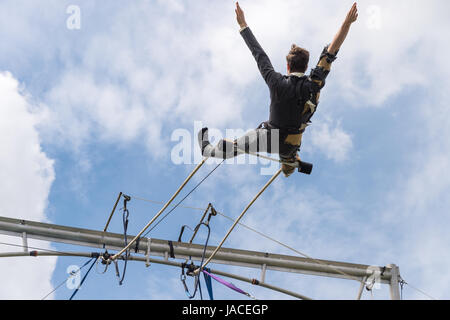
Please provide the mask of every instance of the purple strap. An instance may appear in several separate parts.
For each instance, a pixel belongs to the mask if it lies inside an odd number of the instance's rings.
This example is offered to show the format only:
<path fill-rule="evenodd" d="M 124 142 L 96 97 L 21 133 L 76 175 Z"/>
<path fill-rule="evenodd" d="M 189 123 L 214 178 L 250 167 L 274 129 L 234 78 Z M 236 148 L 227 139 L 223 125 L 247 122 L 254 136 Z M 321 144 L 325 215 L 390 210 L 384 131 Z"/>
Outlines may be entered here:
<path fill-rule="evenodd" d="M 202 272 L 213 278 L 215 280 L 222 284 L 239 293 L 249 296 L 249 294 L 242 290 L 238 288 L 234 285 L 210 273 L 203 269 L 202 268 Z"/>

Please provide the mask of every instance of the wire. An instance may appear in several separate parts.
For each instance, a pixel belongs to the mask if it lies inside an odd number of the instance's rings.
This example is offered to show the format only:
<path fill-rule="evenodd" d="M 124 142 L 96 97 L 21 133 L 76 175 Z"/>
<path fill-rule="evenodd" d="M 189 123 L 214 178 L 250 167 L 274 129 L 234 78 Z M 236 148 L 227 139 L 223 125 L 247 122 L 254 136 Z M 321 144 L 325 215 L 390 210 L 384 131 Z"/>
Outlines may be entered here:
<path fill-rule="evenodd" d="M 408 285 L 410 287 L 420 293 L 426 296 L 432 300 L 439 300 L 435 298 L 428 294 L 422 290 L 413 286 L 407 282 L 403 280 L 402 280 L 404 284 Z"/>
<path fill-rule="evenodd" d="M 75 275 L 76 273 L 72 274 L 70 274 L 69 277 L 62 282 L 55 288 L 49 293 L 42 298 L 41 300 L 45 300 L 47 297 L 53 293 L 68 281 L 71 277 Z"/>
<path fill-rule="evenodd" d="M 44 251 L 46 252 L 57 253 L 64 255 L 66 252 L 59 251 L 55 250 L 41 248 L 37 247 L 27 246 L 15 244 L 10 243 L 0 242 L 1 245 L 5 245 L 10 246 L 24 248 L 32 249 Z"/>
<path fill-rule="evenodd" d="M 134 199 L 138 200 L 155 204 L 164 204 L 163 202 L 159 201 L 151 200 L 144 198 L 132 195 L 131 197 Z M 180 208 L 192 209 L 195 210 L 203 211 L 206 209 L 197 207 L 189 206 L 183 206 L 179 205 Z M 175 205 L 171 205 L 172 208 Z"/>
<path fill-rule="evenodd" d="M 225 160 L 226 159 L 224 159 L 199 182 L 194 188 L 190 191 L 170 210 L 151 228 L 141 237 L 145 237 L 163 221 L 168 215 L 172 212 L 189 196 L 209 177 Z"/>

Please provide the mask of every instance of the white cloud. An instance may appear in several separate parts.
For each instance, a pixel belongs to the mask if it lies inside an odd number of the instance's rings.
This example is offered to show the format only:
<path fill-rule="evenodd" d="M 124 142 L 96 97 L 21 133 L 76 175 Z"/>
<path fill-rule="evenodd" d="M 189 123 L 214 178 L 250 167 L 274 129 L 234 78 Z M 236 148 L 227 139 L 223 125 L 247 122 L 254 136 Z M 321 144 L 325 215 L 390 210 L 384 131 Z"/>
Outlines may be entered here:
<path fill-rule="evenodd" d="M 35 127 L 39 118 L 29 110 L 33 108 L 27 100 L 18 83 L 10 73 L 0 73 L 0 169 L 0 215 L 9 217 L 39 221 L 47 221 L 45 210 L 47 206 L 49 193 L 54 177 L 53 160 L 49 159 L 41 149 L 39 135 Z M 36 259 L 26 258 L 0 258 L 0 272 L 4 275 L 0 289 L 0 299 L 39 299 L 52 290 L 51 277 L 56 264 L 56 258 L 40 258 Z M 7 236 L 0 236 L 0 241 L 8 243 L 21 244 L 21 239 Z M 10 252 L 23 251 L 20 248 L 1 245 L 1 252 Z M 29 240 L 29 245 L 41 247 L 46 249 L 51 246 L 35 241 Z"/>
<path fill-rule="evenodd" d="M 305 139 L 305 143 L 307 146 L 305 151 L 311 152 L 311 151 L 316 149 L 334 161 L 341 162 L 347 159 L 350 152 L 353 146 L 353 144 L 351 136 L 343 130 L 339 122 L 334 127 L 332 121 L 324 121 L 315 123 L 315 125 L 310 128 L 311 132 L 308 132 L 309 139 Z"/>
<path fill-rule="evenodd" d="M 190 4 L 190 14 L 186 18 L 184 2 L 174 1 L 159 1 L 159 9 L 143 3 L 121 9 L 120 14 L 112 10 L 109 28 L 85 30 L 87 23 L 83 22 L 83 34 L 78 39 L 82 49 L 73 53 L 67 49 L 75 47 L 57 32 L 53 41 L 47 41 L 50 22 L 36 26 L 32 21 L 35 5 L 22 5 L 26 18 L 8 17 L 7 10 L 1 10 L 3 30 L 18 30 L 9 38 L 4 56 L 31 69 L 32 61 L 23 52 L 45 57 L 50 61 L 61 47 L 61 74 L 44 96 L 48 105 L 46 139 L 80 149 L 94 138 L 106 143 L 142 140 L 157 155 L 169 154 L 166 143 L 170 137 L 163 129 L 172 126 L 191 126 L 193 120 L 201 120 L 210 126 L 251 127 L 268 115 L 268 109 L 267 90 L 259 75 L 254 62 L 238 33 L 232 2 Z M 416 112 L 422 126 L 417 129 L 417 144 L 411 147 L 410 161 L 391 176 L 396 181 L 380 192 L 387 201 L 380 200 L 381 221 L 370 218 L 363 242 L 375 252 L 376 260 L 382 260 L 388 254 L 408 270 L 411 265 L 417 265 L 415 276 L 420 284 L 432 282 L 437 266 L 450 265 L 442 256 L 450 244 L 445 228 L 449 221 L 445 214 L 450 206 L 446 198 L 450 183 L 447 161 L 450 155 L 449 136 L 448 93 L 441 93 L 439 101 L 431 98 L 448 86 L 449 65 L 442 56 L 450 48 L 442 39 L 448 33 L 450 25 L 447 21 L 448 1 L 377 1 L 381 16 L 379 27 L 374 28 L 367 25 L 371 12 L 366 10 L 372 3 L 360 3 L 360 15 L 339 55 L 322 96 L 322 105 L 315 118 L 328 111 L 327 117 L 318 118 L 309 129 L 304 151 L 316 149 L 335 161 L 344 161 L 352 150 L 352 134 L 346 127 L 346 119 L 336 115 L 348 106 L 400 109 L 390 103 L 390 99 L 413 88 L 428 89 L 429 103 L 410 107 L 407 111 Z M 241 2 L 253 30 L 279 71 L 285 68 L 285 52 L 293 42 L 311 49 L 311 67 L 324 45 L 331 40 L 352 1 L 319 3 L 312 1 L 275 1 Z M 291 190 L 293 194 L 302 194 L 302 205 L 275 194 L 275 199 L 283 204 L 289 225 L 304 229 L 304 236 L 314 250 L 324 255 L 338 257 L 351 247 L 342 234 L 353 233 L 340 223 L 351 216 L 350 208 L 336 200 L 301 190 Z M 16 173 L 18 180 L 2 180 L 10 190 L 21 187 L 28 176 L 39 177 L 25 185 L 38 192 L 29 193 L 30 200 L 8 208 L 7 212 L 43 212 L 52 175 L 48 171 L 52 166 L 39 149 L 39 141 L 30 139 L 35 143 L 24 151 L 21 144 L 10 144 L 11 154 L 20 156 L 2 159 L 6 168 L 18 166 L 25 169 Z M 260 221 L 248 220 L 264 229 L 269 226 L 293 243 L 298 242 L 298 235 L 272 216 L 274 212 L 266 210 Z M 243 200 L 234 202 L 237 213 L 242 204 L 252 196 L 255 179 L 247 177 L 257 173 L 249 170 L 242 174 L 233 172 L 235 185 L 242 185 Z M 313 238 L 328 219 L 338 226 L 334 235 L 325 243 L 313 243 Z M 38 135 L 32 130 L 17 131 L 8 112 L 8 121 L 3 120 L 1 130 L 16 132 L 14 139 L 27 139 Z M 32 129 L 38 117 L 22 112 L 16 123 Z M 442 283 L 431 287 L 436 294 L 445 297 L 449 294 Z M 332 108 L 332 98 L 342 98 L 345 107 Z M 397 241 L 401 240 L 388 249 L 380 245 L 388 239 Z M 12 204 L 18 203 L 22 193 L 11 192 Z M 38 21 L 54 21 L 57 16 L 53 10 L 50 18 Z M 81 6 L 82 12 L 89 11 L 90 7 Z M 7 143 L 10 135 L 1 135 Z M 307 215 L 297 216 L 298 209 Z M 358 259 L 366 254 L 358 252 Z M 330 217 L 325 212 L 337 214 Z"/>

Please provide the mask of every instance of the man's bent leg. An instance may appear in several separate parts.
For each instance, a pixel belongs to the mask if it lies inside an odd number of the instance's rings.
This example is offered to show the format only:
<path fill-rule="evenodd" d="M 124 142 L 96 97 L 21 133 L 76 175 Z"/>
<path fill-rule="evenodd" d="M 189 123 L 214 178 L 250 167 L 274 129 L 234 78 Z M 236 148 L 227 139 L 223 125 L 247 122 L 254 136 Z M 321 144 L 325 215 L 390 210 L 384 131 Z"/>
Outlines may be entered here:
<path fill-rule="evenodd" d="M 297 153 L 300 149 L 302 134 L 288 134 L 280 145 L 280 151 L 279 155 L 281 161 L 286 162 L 294 163 L 301 160 Z M 295 167 L 291 166 L 287 164 L 282 164 L 282 170 L 286 178 L 289 176 L 295 171 Z"/>

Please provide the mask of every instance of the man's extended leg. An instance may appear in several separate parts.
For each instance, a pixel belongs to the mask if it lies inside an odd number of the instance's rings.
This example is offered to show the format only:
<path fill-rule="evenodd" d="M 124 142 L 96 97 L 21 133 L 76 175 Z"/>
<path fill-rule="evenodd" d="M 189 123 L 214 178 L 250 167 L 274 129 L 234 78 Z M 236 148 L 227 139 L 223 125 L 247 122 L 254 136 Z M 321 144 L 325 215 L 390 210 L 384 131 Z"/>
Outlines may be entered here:
<path fill-rule="evenodd" d="M 246 153 L 269 152 L 274 148 L 271 144 L 270 131 L 265 129 L 257 129 L 249 131 L 241 137 L 233 141 L 225 139 L 221 140 L 215 147 L 211 145 L 208 139 L 208 128 L 203 128 L 198 135 L 199 144 L 202 151 L 202 155 L 206 157 L 214 157 L 224 159 L 228 159 Z"/>
<path fill-rule="evenodd" d="M 208 129 L 204 128 L 199 132 L 198 137 L 199 144 L 202 151 L 202 155 L 206 157 L 214 157 L 224 159 L 228 159 L 243 154 L 255 154 L 259 152 L 278 153 L 281 161 L 289 163 L 295 163 L 301 161 L 297 153 L 300 147 L 302 136 L 301 134 L 290 134 L 280 137 L 278 129 L 269 129 L 261 127 L 251 130 L 239 138 L 233 141 L 224 139 L 219 141 L 216 146 L 212 146 L 208 139 Z M 283 163 L 282 170 L 286 177 L 290 176 L 295 170 L 297 166 L 293 166 Z"/>

